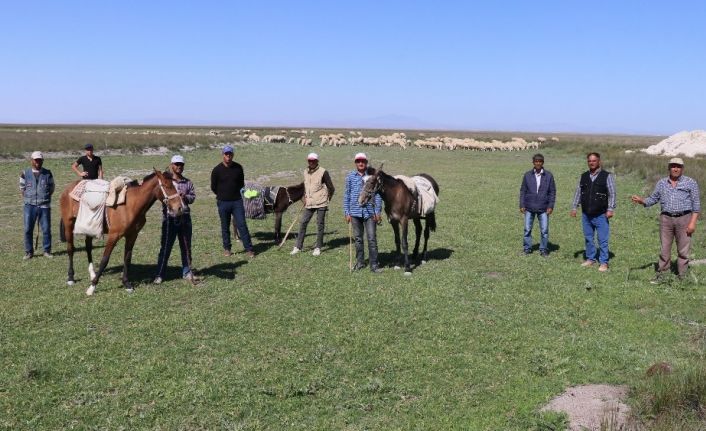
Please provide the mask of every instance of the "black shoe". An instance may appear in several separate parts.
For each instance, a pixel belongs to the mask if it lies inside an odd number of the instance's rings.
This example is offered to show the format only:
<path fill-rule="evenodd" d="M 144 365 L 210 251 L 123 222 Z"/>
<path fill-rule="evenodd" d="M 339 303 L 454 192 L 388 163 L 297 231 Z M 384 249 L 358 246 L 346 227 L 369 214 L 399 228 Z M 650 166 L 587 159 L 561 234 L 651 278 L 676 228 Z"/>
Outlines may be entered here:
<path fill-rule="evenodd" d="M 352 270 L 355 271 L 357 271 L 365 268 L 366 267 L 365 263 L 361 262 L 357 262 L 359 263 L 356 263 Z"/>
<path fill-rule="evenodd" d="M 656 285 L 660 284 L 664 281 L 661 273 L 657 273 L 650 281 L 651 284 L 655 284 Z"/>
<path fill-rule="evenodd" d="M 546 251 L 540 251 L 540 256 L 543 257 L 549 257 L 549 253 Z"/>
<path fill-rule="evenodd" d="M 528 256 L 533 252 L 530 250 L 523 250 L 520 255 L 523 256 Z"/>
<path fill-rule="evenodd" d="M 25 254 L 23 258 L 23 260 L 28 260 L 32 258 L 33 258 L 33 253 L 29 252 L 25 253 Z"/>
<path fill-rule="evenodd" d="M 384 272 L 383 271 L 383 269 L 378 267 L 371 267 L 371 272 L 376 274 Z"/>

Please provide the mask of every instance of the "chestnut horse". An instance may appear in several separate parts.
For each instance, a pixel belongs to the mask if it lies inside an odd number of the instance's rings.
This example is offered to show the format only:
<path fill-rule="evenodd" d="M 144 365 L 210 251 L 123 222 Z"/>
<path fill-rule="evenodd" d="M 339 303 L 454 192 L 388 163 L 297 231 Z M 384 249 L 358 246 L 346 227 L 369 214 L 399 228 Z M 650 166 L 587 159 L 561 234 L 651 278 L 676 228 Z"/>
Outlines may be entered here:
<path fill-rule="evenodd" d="M 92 257 L 93 238 L 86 235 L 86 249 L 89 263 L 90 285 L 86 292 L 88 296 L 95 292 L 96 286 L 109 261 L 112 252 L 117 242 L 125 236 L 124 262 L 122 276 L 122 284 L 129 293 L 134 290 L 128 279 L 128 270 L 131 262 L 132 252 L 138 233 L 146 222 L 146 213 L 157 200 L 164 202 L 171 214 L 181 215 L 183 207 L 183 202 L 172 181 L 171 174 L 159 172 L 155 169 L 153 173 L 145 177 L 141 185 L 131 184 L 127 186 L 125 204 L 106 208 L 106 224 L 104 229 L 107 234 L 107 238 L 103 254 L 98 271 L 94 272 Z M 80 180 L 70 183 L 62 193 L 60 198 L 61 218 L 60 232 L 62 240 L 67 242 L 67 252 L 69 261 L 67 285 L 74 285 L 74 277 L 73 259 L 74 251 L 74 226 L 76 221 L 79 205 L 69 194 Z"/>
<path fill-rule="evenodd" d="M 430 231 L 436 231 L 436 223 L 434 211 L 425 216 L 420 214 L 417 208 L 418 203 L 414 195 L 403 182 L 387 174 L 380 169 L 376 170 L 371 169 L 371 174 L 365 183 L 359 197 L 359 205 L 365 205 L 372 199 L 375 193 L 380 194 L 384 203 L 384 209 L 394 230 L 396 250 L 399 257 L 403 257 L 404 261 L 405 275 L 411 275 L 411 270 L 408 255 L 408 222 L 411 218 L 414 222 L 416 237 L 412 259 L 417 259 L 420 244 L 421 224 L 421 219 L 426 219 L 424 231 L 424 246 L 422 256 L 422 262 L 427 260 L 427 245 Z M 428 179 L 438 197 L 439 191 L 439 186 L 431 176 L 422 173 L 417 175 Z M 400 237 L 400 225 L 403 231 Z"/>

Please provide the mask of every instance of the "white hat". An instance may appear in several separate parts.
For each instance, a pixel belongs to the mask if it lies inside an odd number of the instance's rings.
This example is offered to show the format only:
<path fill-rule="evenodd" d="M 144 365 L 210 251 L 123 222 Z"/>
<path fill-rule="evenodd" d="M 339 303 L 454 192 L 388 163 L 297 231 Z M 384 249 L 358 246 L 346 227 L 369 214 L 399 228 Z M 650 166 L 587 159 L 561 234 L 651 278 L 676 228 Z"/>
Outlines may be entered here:
<path fill-rule="evenodd" d="M 39 151 L 35 151 L 31 153 L 31 159 L 35 160 L 36 159 L 43 159 L 43 154 Z"/>
<path fill-rule="evenodd" d="M 359 160 L 365 160 L 367 161 L 368 159 L 365 153 L 362 152 L 358 152 L 354 157 L 354 161 Z"/>
<path fill-rule="evenodd" d="M 179 155 L 175 155 L 171 158 L 171 162 L 172 164 L 177 163 L 184 163 L 184 159 L 183 156 Z"/>
<path fill-rule="evenodd" d="M 307 159 L 308 161 L 317 160 L 318 162 L 319 158 L 319 157 L 317 153 L 312 152 L 307 155 Z"/>
<path fill-rule="evenodd" d="M 675 164 L 683 166 L 684 164 L 683 160 L 681 158 L 675 157 L 676 158 L 671 158 L 669 162 L 669 165 Z"/>

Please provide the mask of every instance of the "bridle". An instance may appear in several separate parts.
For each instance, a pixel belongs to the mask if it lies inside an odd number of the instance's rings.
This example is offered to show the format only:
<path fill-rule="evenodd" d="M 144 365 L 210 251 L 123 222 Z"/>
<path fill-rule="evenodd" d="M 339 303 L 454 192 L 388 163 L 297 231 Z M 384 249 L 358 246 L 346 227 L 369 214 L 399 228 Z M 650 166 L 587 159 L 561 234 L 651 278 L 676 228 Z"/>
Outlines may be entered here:
<path fill-rule="evenodd" d="M 379 193 L 384 193 L 384 188 L 382 182 L 379 177 L 380 176 L 375 175 L 374 185 L 368 190 L 366 190 L 366 184 L 364 184 L 364 189 L 363 189 L 365 196 L 365 203 L 372 201 L 374 202 L 373 197 L 376 193 L 381 192 Z"/>
<path fill-rule="evenodd" d="M 158 178 L 158 183 L 161 191 L 164 197 L 162 201 L 165 206 L 169 207 L 169 201 L 173 199 L 179 199 L 180 205 L 183 210 L 184 206 L 184 203 L 179 194 L 177 190 L 175 193 L 171 195 L 168 194 L 160 178 Z M 176 186 L 175 189 L 176 191 Z"/>

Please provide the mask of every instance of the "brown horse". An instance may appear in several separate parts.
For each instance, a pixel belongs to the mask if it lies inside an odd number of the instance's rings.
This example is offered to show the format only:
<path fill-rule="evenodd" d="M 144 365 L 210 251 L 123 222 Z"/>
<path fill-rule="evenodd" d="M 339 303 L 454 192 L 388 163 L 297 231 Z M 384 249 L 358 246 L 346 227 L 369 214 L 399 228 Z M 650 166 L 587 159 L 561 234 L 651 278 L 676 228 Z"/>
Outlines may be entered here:
<path fill-rule="evenodd" d="M 398 257 L 401 253 L 404 260 L 405 275 L 411 275 L 411 270 L 408 255 L 408 222 L 411 218 L 414 222 L 416 237 L 412 259 L 417 260 L 420 243 L 421 225 L 421 219 L 426 219 L 424 231 L 424 246 L 422 256 L 422 264 L 427 258 L 427 245 L 430 231 L 436 231 L 436 224 L 435 215 L 433 211 L 425 216 L 420 214 L 417 208 L 418 203 L 416 198 L 403 181 L 397 179 L 387 174 L 380 169 L 376 171 L 373 169 L 362 190 L 359 197 L 359 205 L 366 205 L 376 193 L 380 194 L 384 203 L 385 211 L 394 230 L 396 250 Z M 439 186 L 433 178 L 426 174 L 417 174 L 427 179 L 431 184 L 438 197 L 439 191 Z M 400 237 L 400 225 L 402 229 L 402 234 Z"/>
<path fill-rule="evenodd" d="M 281 241 L 281 232 L 282 216 L 289 206 L 303 198 L 304 194 L 304 182 L 292 186 L 280 187 L 278 191 L 272 206 L 265 205 L 265 213 L 274 213 L 275 217 L 274 236 L 275 241 L 278 245 Z M 236 240 L 239 240 L 239 236 L 234 219 L 233 220 L 233 229 Z"/>
<path fill-rule="evenodd" d="M 108 236 L 98 271 L 94 273 L 92 257 L 93 238 L 86 235 L 86 249 L 89 263 L 90 285 L 86 292 L 87 296 L 93 294 L 97 284 L 109 261 L 112 252 L 117 242 L 125 236 L 124 262 L 122 276 L 122 283 L 129 293 L 134 290 L 128 280 L 128 270 L 131 262 L 132 250 L 139 232 L 146 222 L 146 213 L 157 200 L 164 202 L 171 214 L 181 215 L 183 207 L 183 202 L 172 181 L 171 174 L 159 172 L 155 169 L 153 173 L 145 177 L 141 185 L 133 184 L 127 186 L 125 204 L 106 208 L 106 225 L 104 229 Z M 74 230 L 79 204 L 69 194 L 80 180 L 68 185 L 60 196 L 61 219 L 60 231 L 62 240 L 66 240 L 69 263 L 67 284 L 74 285 L 73 255 L 74 251 Z"/>

